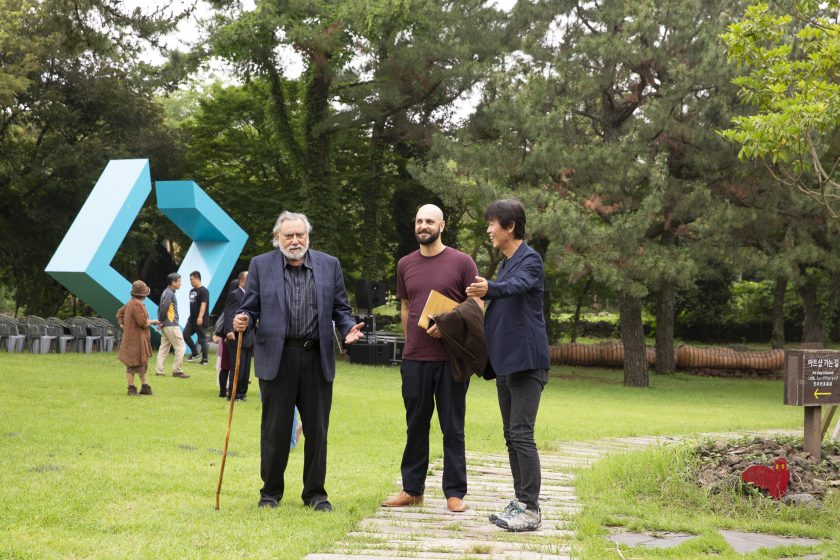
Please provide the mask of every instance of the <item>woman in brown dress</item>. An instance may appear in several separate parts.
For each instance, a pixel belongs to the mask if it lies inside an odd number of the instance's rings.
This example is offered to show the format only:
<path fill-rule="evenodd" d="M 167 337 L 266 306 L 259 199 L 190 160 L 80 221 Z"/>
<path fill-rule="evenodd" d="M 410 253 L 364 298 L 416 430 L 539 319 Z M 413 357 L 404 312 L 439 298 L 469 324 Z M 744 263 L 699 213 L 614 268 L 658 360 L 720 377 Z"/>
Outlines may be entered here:
<path fill-rule="evenodd" d="M 152 355 L 152 351 L 150 339 L 150 326 L 159 324 L 159 320 L 150 320 L 143 301 L 150 291 L 147 285 L 140 279 L 132 283 L 131 298 L 127 304 L 119 309 L 116 316 L 118 323 L 123 330 L 123 334 L 118 353 L 118 358 L 126 367 L 126 377 L 129 396 L 137 396 L 138 392 L 134 382 L 134 375 L 139 373 L 141 381 L 141 388 L 138 395 L 153 395 L 152 390 L 147 381 L 148 360 Z"/>

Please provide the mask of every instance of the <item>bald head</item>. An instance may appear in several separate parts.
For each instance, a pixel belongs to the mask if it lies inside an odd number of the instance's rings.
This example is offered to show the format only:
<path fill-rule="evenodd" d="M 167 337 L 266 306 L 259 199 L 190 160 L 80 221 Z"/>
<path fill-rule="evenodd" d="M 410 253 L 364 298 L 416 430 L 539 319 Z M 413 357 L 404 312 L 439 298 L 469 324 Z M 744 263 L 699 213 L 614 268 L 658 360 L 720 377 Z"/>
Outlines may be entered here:
<path fill-rule="evenodd" d="M 417 219 L 421 218 L 431 218 L 439 222 L 443 222 L 443 213 L 441 209 L 437 206 L 433 204 L 427 204 L 420 207 L 417 212 L 416 217 Z"/>
<path fill-rule="evenodd" d="M 440 208 L 432 204 L 427 204 L 419 208 L 417 212 L 415 220 L 415 235 L 416 239 L 421 246 L 432 247 L 436 250 L 442 247 L 440 239 L 440 235 L 444 228 L 443 212 Z"/>

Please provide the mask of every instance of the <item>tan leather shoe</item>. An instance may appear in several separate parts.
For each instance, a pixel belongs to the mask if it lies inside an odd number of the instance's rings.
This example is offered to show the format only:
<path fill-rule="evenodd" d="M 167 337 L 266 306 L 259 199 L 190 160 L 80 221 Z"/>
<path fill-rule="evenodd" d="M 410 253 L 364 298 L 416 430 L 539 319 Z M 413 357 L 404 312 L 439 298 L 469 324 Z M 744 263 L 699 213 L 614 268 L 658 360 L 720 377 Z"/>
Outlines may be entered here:
<path fill-rule="evenodd" d="M 423 496 L 413 496 L 401 490 L 398 494 L 380 503 L 384 507 L 401 507 L 419 505 L 423 503 Z"/>
<path fill-rule="evenodd" d="M 461 498 L 455 497 L 448 497 L 447 500 L 447 509 L 452 512 L 464 512 L 468 507 Z"/>

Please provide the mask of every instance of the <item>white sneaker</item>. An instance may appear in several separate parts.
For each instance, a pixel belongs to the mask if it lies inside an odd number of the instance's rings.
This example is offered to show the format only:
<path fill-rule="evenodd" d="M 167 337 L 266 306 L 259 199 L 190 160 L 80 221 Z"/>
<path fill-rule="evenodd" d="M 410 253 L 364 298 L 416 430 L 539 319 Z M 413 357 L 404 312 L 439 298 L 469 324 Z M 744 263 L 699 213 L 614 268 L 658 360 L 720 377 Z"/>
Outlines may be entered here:
<path fill-rule="evenodd" d="M 517 501 L 516 499 L 510 501 L 508 505 L 501 511 L 497 513 L 492 513 L 489 517 L 489 521 L 494 523 L 500 518 L 506 518 L 511 516 L 515 512 L 525 509 L 525 504 Z"/>
<path fill-rule="evenodd" d="M 541 525 L 541 514 L 540 510 L 533 510 L 529 509 L 521 510 L 507 518 L 499 518 L 496 522 L 497 526 L 501 527 L 513 532 L 532 531 L 538 529 Z"/>

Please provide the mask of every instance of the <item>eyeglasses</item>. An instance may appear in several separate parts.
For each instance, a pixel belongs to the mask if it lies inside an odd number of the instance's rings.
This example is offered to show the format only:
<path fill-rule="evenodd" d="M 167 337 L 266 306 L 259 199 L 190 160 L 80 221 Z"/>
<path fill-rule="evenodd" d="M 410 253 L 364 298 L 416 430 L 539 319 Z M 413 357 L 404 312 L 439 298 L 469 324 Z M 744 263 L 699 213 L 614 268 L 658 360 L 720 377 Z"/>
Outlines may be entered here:
<path fill-rule="evenodd" d="M 296 238 L 297 239 L 302 240 L 306 238 L 307 237 L 307 233 L 303 232 L 299 233 L 294 233 L 282 234 L 282 238 L 285 240 L 290 241 Z"/>

